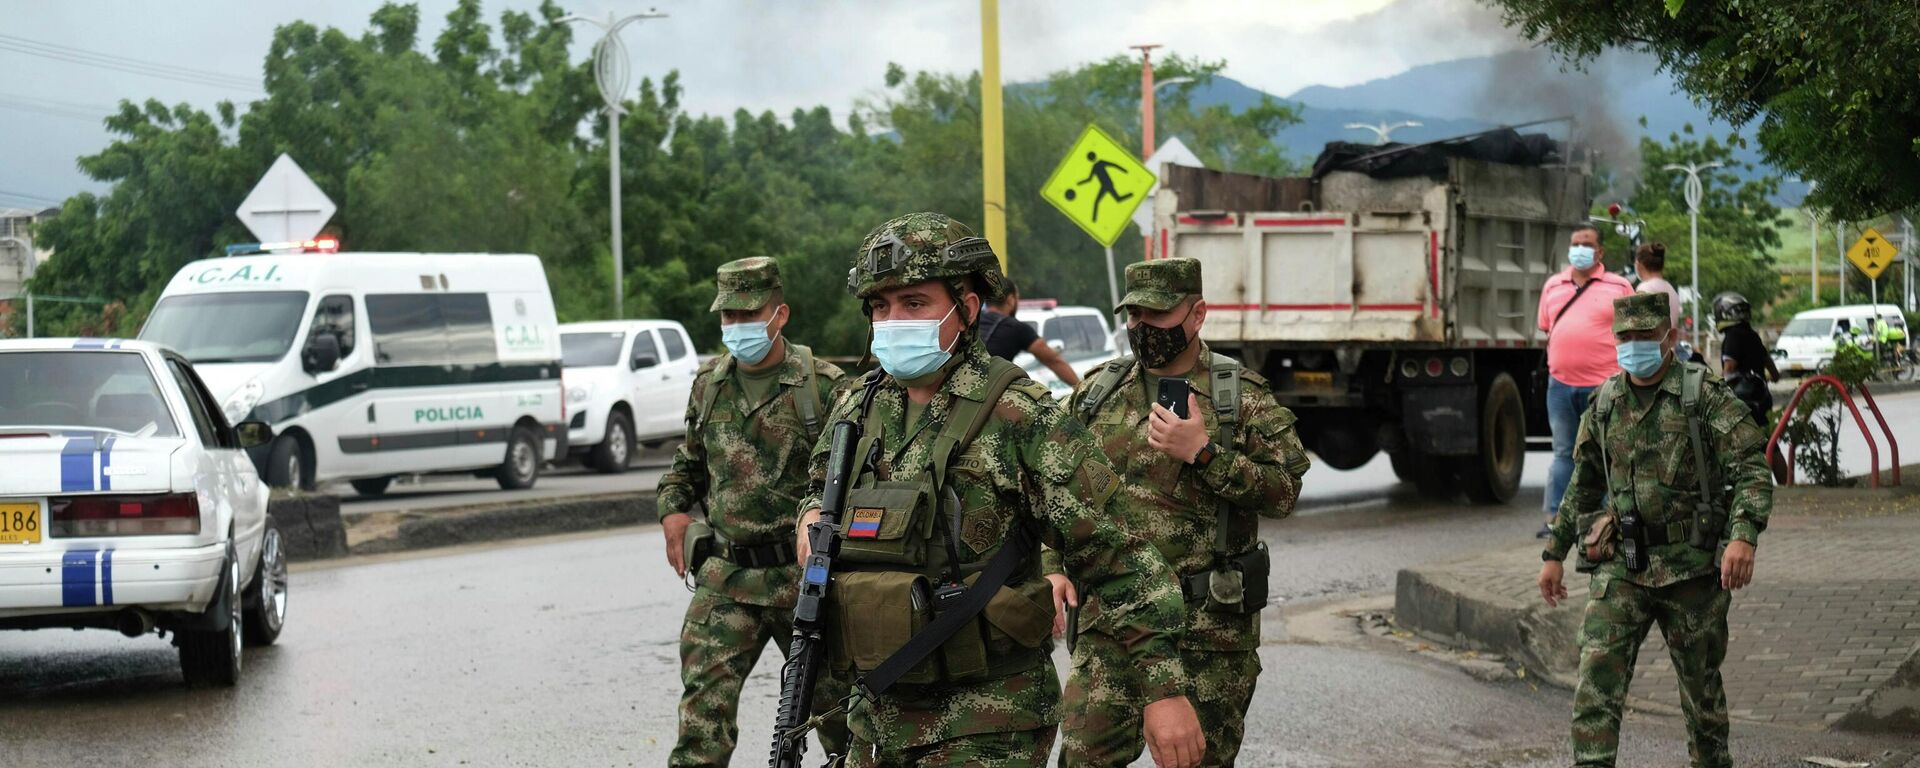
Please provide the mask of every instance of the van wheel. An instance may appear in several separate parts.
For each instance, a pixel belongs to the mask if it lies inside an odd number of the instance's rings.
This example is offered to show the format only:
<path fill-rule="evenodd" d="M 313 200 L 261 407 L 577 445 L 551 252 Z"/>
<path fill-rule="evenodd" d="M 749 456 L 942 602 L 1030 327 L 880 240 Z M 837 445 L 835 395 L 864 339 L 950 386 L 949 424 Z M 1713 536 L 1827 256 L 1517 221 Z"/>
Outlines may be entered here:
<path fill-rule="evenodd" d="M 259 560 L 254 581 L 244 592 L 245 624 L 244 639 L 247 645 L 264 646 L 274 643 L 284 627 L 288 600 L 288 565 L 277 526 L 270 516 L 261 540 Z"/>
<path fill-rule="evenodd" d="M 622 411 L 614 410 L 608 418 L 604 439 L 593 448 L 590 460 L 591 465 L 600 473 L 613 474 L 625 472 L 628 468 L 634 445 L 633 431 L 630 418 Z"/>
<path fill-rule="evenodd" d="M 1508 373 L 1502 372 L 1493 379 L 1486 392 L 1481 409 L 1479 448 L 1477 455 L 1459 458 L 1459 479 L 1469 498 L 1480 504 L 1495 504 L 1509 502 L 1517 492 L 1524 464 L 1526 427 L 1524 411 L 1517 384 Z"/>
<path fill-rule="evenodd" d="M 307 456 L 298 438 L 291 435 L 283 435 L 273 442 L 267 465 L 267 480 L 270 486 L 276 488 L 291 488 L 306 491 L 314 490 L 313 460 Z"/>
<path fill-rule="evenodd" d="M 215 629 L 179 630 L 174 636 L 185 682 L 191 687 L 234 687 L 240 678 L 244 620 L 240 595 L 240 571 L 233 548 L 229 543 L 220 590 L 208 606 L 206 616 L 223 626 Z"/>
<path fill-rule="evenodd" d="M 531 488 L 537 479 L 541 462 L 541 450 L 539 442 L 533 431 L 523 426 L 516 426 L 510 435 L 505 458 L 495 474 L 500 488 L 508 490 L 517 490 Z"/>
<path fill-rule="evenodd" d="M 371 497 L 381 496 L 385 493 L 393 479 L 390 475 L 385 477 L 366 478 L 350 480 L 350 484 L 359 495 Z"/>

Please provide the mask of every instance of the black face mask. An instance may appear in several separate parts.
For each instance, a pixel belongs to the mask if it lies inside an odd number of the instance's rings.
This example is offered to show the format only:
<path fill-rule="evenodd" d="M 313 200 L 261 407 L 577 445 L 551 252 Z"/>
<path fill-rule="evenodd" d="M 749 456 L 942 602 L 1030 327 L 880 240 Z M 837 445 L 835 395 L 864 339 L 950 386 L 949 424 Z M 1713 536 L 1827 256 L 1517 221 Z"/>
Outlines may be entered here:
<path fill-rule="evenodd" d="M 1181 322 L 1169 328 L 1159 328 L 1142 321 L 1128 328 L 1128 337 L 1133 350 L 1146 368 L 1159 368 L 1168 365 L 1188 346 L 1189 340 L 1185 330 L 1183 317 Z"/>

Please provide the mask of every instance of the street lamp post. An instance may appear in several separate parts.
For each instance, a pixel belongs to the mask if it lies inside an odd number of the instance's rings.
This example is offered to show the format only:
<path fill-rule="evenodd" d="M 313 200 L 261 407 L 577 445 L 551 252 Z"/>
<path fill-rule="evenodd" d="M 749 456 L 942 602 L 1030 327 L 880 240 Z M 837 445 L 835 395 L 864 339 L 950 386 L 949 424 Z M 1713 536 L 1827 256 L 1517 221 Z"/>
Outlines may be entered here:
<path fill-rule="evenodd" d="M 1703 197 L 1703 185 L 1699 175 L 1703 171 L 1721 167 L 1723 163 L 1715 162 L 1700 164 L 1690 162 L 1684 165 L 1668 164 L 1663 169 L 1670 171 L 1684 171 L 1687 175 L 1684 192 L 1689 209 L 1691 250 L 1691 288 L 1693 295 L 1691 315 L 1693 322 L 1691 343 L 1694 349 L 1700 349 L 1699 334 L 1702 321 L 1700 311 L 1702 294 L 1699 279 L 1698 250 L 1698 230 L 1697 226 L 1699 207 Z"/>
<path fill-rule="evenodd" d="M 1383 121 L 1377 124 L 1359 123 L 1348 123 L 1343 127 L 1354 130 L 1366 130 L 1374 132 L 1376 136 L 1376 145 L 1384 145 L 1389 142 L 1391 132 L 1400 128 L 1409 127 L 1419 127 L 1424 124 L 1419 121 L 1403 121 L 1396 123 L 1390 123 Z"/>
<path fill-rule="evenodd" d="M 619 36 L 620 30 L 630 23 L 644 19 L 664 18 L 668 15 L 651 9 L 646 12 L 619 18 L 610 13 L 605 21 L 578 15 L 563 17 L 560 23 L 587 22 L 599 27 L 604 32 L 593 48 L 595 81 L 606 108 L 610 165 L 609 180 L 611 203 L 611 247 L 614 271 L 613 279 L 614 319 L 622 319 L 624 315 L 624 272 L 622 238 L 621 175 L 619 117 L 624 110 L 622 104 L 630 73 L 627 51 Z"/>

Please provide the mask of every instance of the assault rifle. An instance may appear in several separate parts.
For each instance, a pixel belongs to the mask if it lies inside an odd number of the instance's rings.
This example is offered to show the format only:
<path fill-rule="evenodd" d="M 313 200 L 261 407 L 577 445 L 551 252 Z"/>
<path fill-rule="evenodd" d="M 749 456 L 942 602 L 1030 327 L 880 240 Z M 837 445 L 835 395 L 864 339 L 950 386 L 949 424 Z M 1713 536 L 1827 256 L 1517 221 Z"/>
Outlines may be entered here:
<path fill-rule="evenodd" d="M 877 391 L 880 374 L 877 370 L 867 378 L 859 408 L 852 417 L 838 420 L 831 427 L 829 453 L 819 519 L 809 525 L 806 536 L 811 549 L 803 568 L 788 659 L 782 671 L 782 684 L 770 762 L 771 768 L 798 768 L 806 750 L 805 732 L 818 726 L 821 719 L 808 717 L 817 684 L 829 661 L 825 633 L 828 622 L 826 598 L 839 548 L 835 531 L 845 510 L 848 487 L 856 481 L 861 468 L 873 461 L 872 452 L 857 465 L 855 453 L 862 436 L 862 425 Z"/>

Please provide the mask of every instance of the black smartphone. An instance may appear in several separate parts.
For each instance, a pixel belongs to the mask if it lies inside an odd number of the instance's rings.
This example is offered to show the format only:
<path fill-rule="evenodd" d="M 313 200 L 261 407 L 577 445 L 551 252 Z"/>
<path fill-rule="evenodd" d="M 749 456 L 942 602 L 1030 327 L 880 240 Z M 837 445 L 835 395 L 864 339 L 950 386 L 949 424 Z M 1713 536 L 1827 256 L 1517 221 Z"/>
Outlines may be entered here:
<path fill-rule="evenodd" d="M 1158 404 L 1166 408 L 1182 419 L 1189 418 L 1188 404 L 1190 391 L 1190 382 L 1187 378 L 1170 377 L 1160 379 L 1157 400 Z"/>

